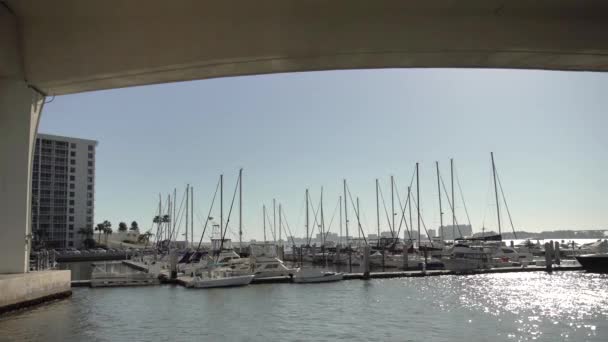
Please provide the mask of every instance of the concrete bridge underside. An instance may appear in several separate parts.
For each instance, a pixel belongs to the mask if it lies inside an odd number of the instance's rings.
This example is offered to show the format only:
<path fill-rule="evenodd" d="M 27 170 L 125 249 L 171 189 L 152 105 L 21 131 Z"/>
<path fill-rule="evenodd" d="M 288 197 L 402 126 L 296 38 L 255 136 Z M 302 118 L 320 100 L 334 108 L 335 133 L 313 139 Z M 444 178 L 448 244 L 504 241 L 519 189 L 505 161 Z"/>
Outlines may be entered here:
<path fill-rule="evenodd" d="M 608 71 L 608 2 L 597 0 L 556 0 L 520 1 L 478 0 L 468 2 L 427 0 L 413 1 L 320 1 L 271 0 L 267 1 L 173 1 L 61 0 L 47 1 L 25 0 L 0 0 L 0 218 L 0 273 L 24 273 L 27 269 L 30 234 L 30 191 L 33 142 L 45 96 L 168 82 L 230 76 L 335 69 L 427 67 L 507 68 L 594 71 Z"/>

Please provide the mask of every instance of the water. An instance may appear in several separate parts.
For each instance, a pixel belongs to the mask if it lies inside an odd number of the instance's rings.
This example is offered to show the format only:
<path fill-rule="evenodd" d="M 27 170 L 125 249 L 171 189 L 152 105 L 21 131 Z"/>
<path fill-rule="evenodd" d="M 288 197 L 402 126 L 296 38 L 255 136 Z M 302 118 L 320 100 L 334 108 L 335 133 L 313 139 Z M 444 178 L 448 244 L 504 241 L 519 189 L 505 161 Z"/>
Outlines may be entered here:
<path fill-rule="evenodd" d="M 224 340 L 229 341 L 307 341 L 311 340 L 364 341 L 373 339 L 383 341 L 447 341 L 452 340 L 491 341 L 608 341 L 608 275 L 590 274 L 582 272 L 557 272 L 552 275 L 536 273 L 520 273 L 390 279 L 364 281 L 356 280 L 324 284 L 266 284 L 235 288 L 196 290 L 173 286 L 126 288 L 75 288 L 72 298 L 19 313 L 11 314 L 0 319 L 0 340 L 15 341 L 204 341 Z"/>

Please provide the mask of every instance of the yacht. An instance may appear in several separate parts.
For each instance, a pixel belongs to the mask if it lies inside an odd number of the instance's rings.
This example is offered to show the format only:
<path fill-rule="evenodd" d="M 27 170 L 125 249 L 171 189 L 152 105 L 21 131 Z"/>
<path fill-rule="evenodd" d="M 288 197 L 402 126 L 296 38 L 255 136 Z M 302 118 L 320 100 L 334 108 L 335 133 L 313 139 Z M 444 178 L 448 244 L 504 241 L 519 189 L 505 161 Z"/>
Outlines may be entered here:
<path fill-rule="evenodd" d="M 225 287 L 242 286 L 250 284 L 254 277 L 254 275 L 240 275 L 236 273 L 232 269 L 223 267 L 209 269 L 195 276 L 191 281 L 187 283 L 187 287 L 192 288 L 210 288 Z"/>
<path fill-rule="evenodd" d="M 311 283 L 332 282 L 339 281 L 343 279 L 343 273 L 329 272 L 314 268 L 302 268 L 297 270 L 294 275 L 293 280 L 296 283 Z"/>
<path fill-rule="evenodd" d="M 594 254 L 589 254 L 577 256 L 575 258 L 582 266 L 586 271 L 608 273 L 608 253 L 598 253 Z"/>
<path fill-rule="evenodd" d="M 251 273 L 252 271 L 256 279 L 260 279 L 273 277 L 292 276 L 297 270 L 286 266 L 283 261 L 278 258 L 277 255 L 276 246 L 268 244 L 250 244 L 250 257 Z"/>
<path fill-rule="evenodd" d="M 480 269 L 489 269 L 491 266 L 492 251 L 488 248 L 481 245 L 474 246 L 459 242 L 449 249 L 448 255 L 441 259 L 445 267 L 443 268 L 456 272 L 467 272 Z"/>

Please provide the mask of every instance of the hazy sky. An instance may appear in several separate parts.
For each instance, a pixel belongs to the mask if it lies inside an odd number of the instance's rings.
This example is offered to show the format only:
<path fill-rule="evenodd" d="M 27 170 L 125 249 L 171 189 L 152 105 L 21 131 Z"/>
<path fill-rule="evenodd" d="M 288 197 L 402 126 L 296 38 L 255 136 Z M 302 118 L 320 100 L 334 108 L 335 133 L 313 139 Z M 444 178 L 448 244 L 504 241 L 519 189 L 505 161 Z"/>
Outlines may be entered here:
<path fill-rule="evenodd" d="M 158 204 L 158 193 L 168 194 L 176 186 L 181 193 L 188 182 L 195 187 L 196 216 L 205 217 L 220 173 L 225 175 L 225 214 L 229 208 L 239 167 L 244 167 L 244 237 L 262 239 L 262 203 L 272 208 L 272 197 L 283 204 L 290 227 L 296 236 L 304 235 L 304 191 L 308 186 L 316 206 L 323 185 L 327 227 L 342 191 L 342 179 L 346 177 L 353 197 L 360 196 L 363 228 L 369 232 L 376 232 L 375 179 L 380 178 L 386 203 L 390 206 L 389 177 L 394 175 L 403 202 L 416 162 L 420 163 L 421 208 L 426 225 L 432 229 L 440 224 L 434 161 L 438 161 L 449 192 L 449 159 L 453 157 L 474 231 L 497 228 L 491 180 L 490 150 L 495 153 L 497 167 L 516 229 L 528 230 L 608 228 L 608 182 L 608 73 L 592 73 L 495 70 L 388 70 L 316 72 L 228 78 L 111 90 L 57 97 L 45 106 L 39 132 L 98 140 L 95 221 L 109 220 L 115 224 L 137 220 L 144 229 L 149 228 Z M 459 223 L 468 222 L 461 199 L 455 204 Z M 385 212 L 381 206 L 382 230 L 388 230 Z M 236 233 L 238 218 L 233 214 L 230 229 Z M 445 221 L 452 215 L 444 197 Z M 201 236 L 201 222 L 196 218 L 195 235 Z M 337 212 L 330 231 L 338 232 Z M 350 207 L 351 233 L 356 219 Z M 506 217 L 502 224 L 510 230 Z"/>

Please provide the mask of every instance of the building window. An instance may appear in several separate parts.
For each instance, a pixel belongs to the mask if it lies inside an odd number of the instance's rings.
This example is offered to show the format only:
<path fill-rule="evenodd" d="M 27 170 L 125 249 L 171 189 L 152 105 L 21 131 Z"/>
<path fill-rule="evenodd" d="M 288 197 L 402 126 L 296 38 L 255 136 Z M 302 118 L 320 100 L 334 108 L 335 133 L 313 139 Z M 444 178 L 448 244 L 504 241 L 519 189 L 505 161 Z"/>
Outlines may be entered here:
<path fill-rule="evenodd" d="M 69 204 L 73 206 L 74 204 L 74 200 L 70 200 L 69 203 Z"/>
<path fill-rule="evenodd" d="M 68 244 L 69 247 L 73 247 L 73 241 L 69 241 Z"/>
<path fill-rule="evenodd" d="M 75 188 L 75 184 L 74 183 L 70 183 L 70 189 L 74 189 Z"/>
<path fill-rule="evenodd" d="M 75 157 L 76 156 L 76 152 L 75 151 L 71 151 L 70 154 L 71 157 Z"/>
<path fill-rule="evenodd" d="M 93 186 L 91 185 L 89 185 L 87 186 L 88 190 L 93 190 Z"/>
<path fill-rule="evenodd" d="M 93 217 L 89 216 L 87 218 L 87 223 L 91 223 L 92 222 L 92 218 Z"/>
<path fill-rule="evenodd" d="M 76 163 L 77 162 L 73 159 L 71 159 L 70 162 L 71 165 L 75 165 Z"/>
<path fill-rule="evenodd" d="M 90 208 L 87 209 L 87 214 L 92 214 L 93 210 Z"/>
<path fill-rule="evenodd" d="M 75 173 L 76 172 L 76 168 L 72 167 L 71 166 L 70 171 L 71 173 Z"/>
<path fill-rule="evenodd" d="M 93 177 L 88 177 L 88 182 L 92 183 L 93 181 Z"/>
<path fill-rule="evenodd" d="M 93 162 L 92 161 L 88 161 L 88 166 L 91 167 L 93 166 Z"/>
<path fill-rule="evenodd" d="M 91 200 L 88 200 L 87 202 L 87 206 L 92 206 L 93 204 Z"/>
<path fill-rule="evenodd" d="M 75 193 L 74 192 L 70 192 L 70 197 L 74 197 L 75 195 Z"/>
<path fill-rule="evenodd" d="M 74 238 L 74 234 L 73 233 L 69 233 L 68 235 L 70 239 L 73 239 Z"/>
<path fill-rule="evenodd" d="M 90 192 L 88 192 L 87 197 L 89 198 L 93 198 L 93 194 Z"/>
<path fill-rule="evenodd" d="M 94 150 L 94 146 L 92 145 L 88 145 L 88 149 L 89 151 L 93 151 Z"/>
<path fill-rule="evenodd" d="M 74 222 L 74 216 L 69 216 L 69 222 Z"/>
<path fill-rule="evenodd" d="M 88 174 L 92 175 L 93 174 L 93 170 L 92 169 L 88 169 Z"/>
<path fill-rule="evenodd" d="M 75 181 L 75 176 L 74 175 L 70 175 L 70 181 Z"/>
<path fill-rule="evenodd" d="M 76 144 L 75 143 L 71 143 L 70 146 L 72 148 L 76 148 Z"/>
<path fill-rule="evenodd" d="M 69 208 L 69 213 L 73 213 L 72 214 L 74 213 L 74 208 Z"/>
<path fill-rule="evenodd" d="M 72 230 L 74 229 L 74 225 L 73 224 L 69 224 L 69 229 Z"/>

